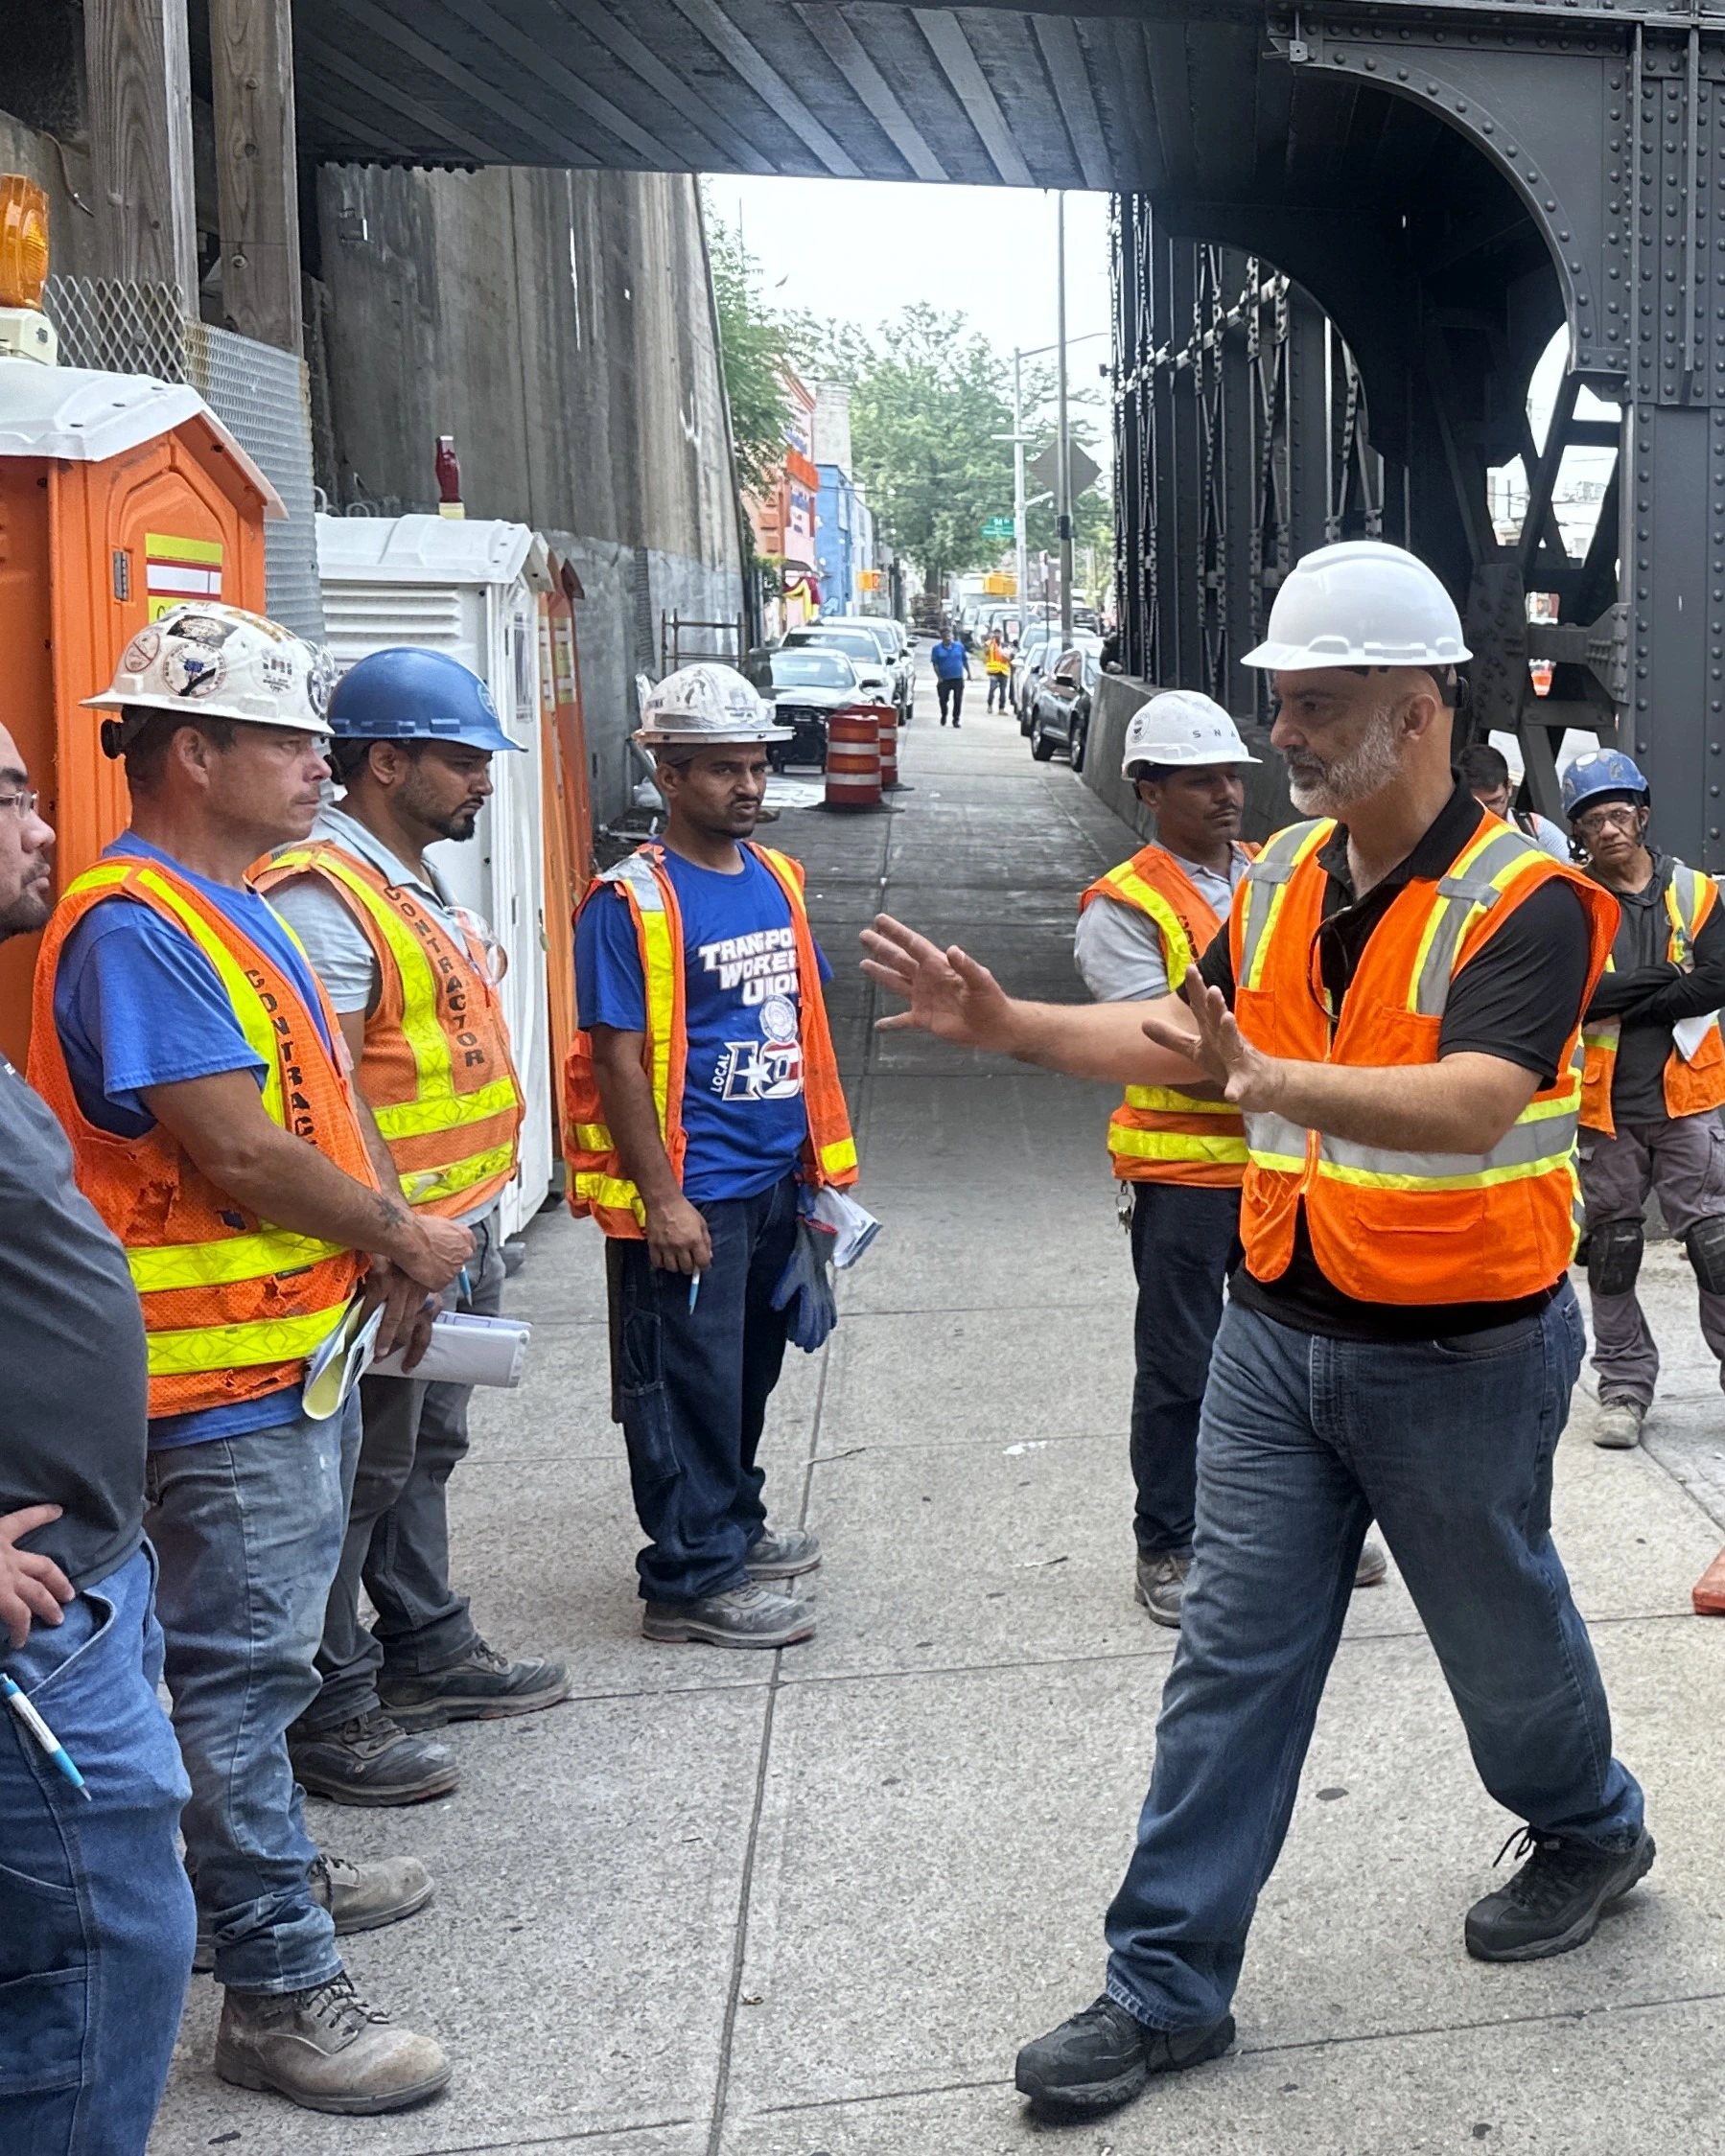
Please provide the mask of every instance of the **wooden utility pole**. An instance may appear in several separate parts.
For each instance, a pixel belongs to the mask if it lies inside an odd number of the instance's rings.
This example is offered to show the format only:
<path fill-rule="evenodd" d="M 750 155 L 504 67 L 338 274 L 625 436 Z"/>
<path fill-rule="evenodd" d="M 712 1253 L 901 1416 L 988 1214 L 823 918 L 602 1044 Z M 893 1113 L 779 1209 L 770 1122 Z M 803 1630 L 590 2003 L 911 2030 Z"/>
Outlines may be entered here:
<path fill-rule="evenodd" d="M 222 307 L 229 328 L 297 355 L 303 350 L 291 0 L 209 0 L 221 263 Z"/>
<path fill-rule="evenodd" d="M 186 0 L 84 0 L 85 46 L 96 210 L 104 268 L 110 277 L 177 286 L 187 313 L 197 314 L 198 280 Z"/>

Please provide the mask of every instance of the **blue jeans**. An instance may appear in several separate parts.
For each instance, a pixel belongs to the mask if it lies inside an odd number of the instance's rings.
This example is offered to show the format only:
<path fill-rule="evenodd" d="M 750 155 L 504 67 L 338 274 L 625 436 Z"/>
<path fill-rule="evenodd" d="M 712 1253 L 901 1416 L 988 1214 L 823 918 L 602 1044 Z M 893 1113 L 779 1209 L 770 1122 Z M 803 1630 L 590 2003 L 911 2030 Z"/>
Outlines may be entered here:
<path fill-rule="evenodd" d="M 781 1370 L 787 1320 L 769 1301 L 796 1243 L 799 1184 L 789 1174 L 767 1191 L 747 1198 L 701 1203 L 711 1244 L 711 1260 L 691 1312 L 689 1277 L 654 1268 L 643 1241 L 612 1240 L 607 1247 L 614 1367 L 614 1415 L 623 1425 L 638 1518 L 651 1542 L 637 1557 L 641 1594 L 653 1601 L 688 1600 L 722 1592 L 744 1583 L 744 1554 L 764 1529 L 763 1474 L 755 1462 L 767 1404 Z"/>
<path fill-rule="evenodd" d="M 1162 2030 L 1213 2024 L 1228 2009 L 1257 1897 L 1278 1856 L 1368 1521 L 1375 1516 L 1434 1647 L 1485 1787 L 1501 1805 L 1541 1829 L 1601 1847 L 1631 1843 L 1642 1824 L 1642 1790 L 1612 1753 L 1607 1704 L 1588 1636 L 1550 1534 L 1550 1466 L 1584 1347 L 1579 1310 L 1567 1282 L 1543 1312 L 1501 1329 L 1414 1345 L 1363 1344 L 1312 1336 L 1231 1304 L 1217 1336 L 1201 1426 L 1194 1566 L 1184 1594 L 1178 1647 L 1163 1696 L 1152 1783 L 1126 1879 L 1107 1914 L 1108 1995 L 1141 2021 Z"/>
<path fill-rule="evenodd" d="M 146 1525 L 161 1559 L 158 1597 L 175 1726 L 193 1790 L 181 1823 L 199 1913 L 214 1935 L 217 1982 L 247 1993 L 284 1993 L 321 1985 L 341 1969 L 329 1914 L 311 1896 L 307 1870 L 316 1851 L 306 1832 L 284 1733 L 319 1689 L 315 1661 L 338 1555 L 361 1429 L 357 1393 L 328 1422 L 297 1417 L 268 1428 L 152 1453 L 148 1466 Z"/>
<path fill-rule="evenodd" d="M 1239 1189 L 1212 1189 L 1149 1180 L 1134 1184 L 1131 1237 L 1138 1292 L 1134 1322 L 1135 1370 L 1131 1425 L 1131 1458 L 1136 1494 L 1134 1526 L 1138 1550 L 1145 1556 L 1186 1550 L 1192 1545 L 1198 1432 L 1212 1348 L 1223 1312 L 1224 1282 L 1238 1251 Z"/>
<path fill-rule="evenodd" d="M 189 1790 L 174 1736 L 154 1692 L 162 1668 L 162 1636 L 152 1611 L 152 1560 L 144 1548 L 67 1607 L 60 1626 L 35 1625 L 23 1648 L 3 1650 L 5 1670 L 33 1700 L 87 1780 L 87 1803 L 57 1772 L 12 1711 L 0 1710 L 0 2147 L 9 2156 L 141 2156 L 166 2076 L 186 1992 L 195 1936 L 192 1899 L 175 1831 Z"/>

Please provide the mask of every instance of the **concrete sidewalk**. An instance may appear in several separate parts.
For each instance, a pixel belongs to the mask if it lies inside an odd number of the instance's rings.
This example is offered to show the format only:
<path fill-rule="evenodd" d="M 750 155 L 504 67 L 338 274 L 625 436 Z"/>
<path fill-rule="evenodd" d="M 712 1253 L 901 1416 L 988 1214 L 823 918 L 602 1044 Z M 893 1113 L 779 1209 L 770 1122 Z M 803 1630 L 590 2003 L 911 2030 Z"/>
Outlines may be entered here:
<path fill-rule="evenodd" d="M 1036 994 L 1078 1000 L 1069 944 L 1076 892 L 1136 843 L 1063 765 L 1034 766 L 1014 723 L 982 715 L 982 683 L 961 733 L 939 731 L 925 692 L 893 813 L 851 819 L 791 811 L 762 835 L 804 858 L 865 1162 L 861 1193 L 887 1230 L 843 1292 L 844 1322 L 821 1356 L 792 1356 L 768 1431 L 769 1501 L 823 1533 L 816 1641 L 768 1658 L 642 1643 L 631 1560 L 638 1543 L 619 1436 L 610 1423 L 599 1237 L 559 1215 L 541 1218 L 510 1300 L 536 1324 L 529 1382 L 477 1405 L 475 1455 L 453 1484 L 456 1575 L 496 1644 L 570 1654 L 577 1697 L 547 1715 L 451 1731 L 465 1781 L 450 1800 L 374 1815 L 311 1804 L 313 1833 L 350 1858 L 414 1850 L 434 1867 L 438 1899 L 411 1923 L 347 1942 L 356 1981 L 399 2019 L 440 2035 L 457 2070 L 445 2098 L 394 2120 L 325 2120 L 216 2082 L 209 2066 L 219 1995 L 197 1979 L 155 2156 L 224 2147 L 268 2156 L 548 2149 L 614 2156 L 991 2156 L 1054 2140 L 1086 2156 L 1386 2156 L 1479 2147 L 1553 2156 L 1639 2156 L 1707 2144 L 1725 2122 L 1725 1806 L 1719 1797 L 1725 1626 L 1689 1614 L 1689 1588 L 1725 1539 L 1725 1407 L 1694 1325 L 1691 1276 L 1669 1245 L 1647 1267 L 1668 1371 L 1642 1454 L 1597 1452 L 1583 1398 L 1559 1457 L 1558 1538 L 1604 1662 L 1622 1754 L 1647 1785 L 1659 1866 L 1585 1952 L 1518 1970 L 1468 1961 L 1460 1923 L 1514 1823 L 1483 1796 L 1413 1609 L 1396 1580 L 1355 1600 L 1283 1860 L 1264 1897 L 1238 2001 L 1238 2051 L 1101 2123 L 1051 2137 L 1028 2123 L 1011 2085 L 1014 2052 L 1101 1988 L 1101 1914 L 1120 1876 L 1148 1776 L 1155 1706 L 1174 1643 L 1133 1606 L 1128 1462 L 1131 1277 L 1101 1137 L 1113 1093 L 870 1030 L 875 1001 L 854 965 L 854 930 L 883 904 Z"/>

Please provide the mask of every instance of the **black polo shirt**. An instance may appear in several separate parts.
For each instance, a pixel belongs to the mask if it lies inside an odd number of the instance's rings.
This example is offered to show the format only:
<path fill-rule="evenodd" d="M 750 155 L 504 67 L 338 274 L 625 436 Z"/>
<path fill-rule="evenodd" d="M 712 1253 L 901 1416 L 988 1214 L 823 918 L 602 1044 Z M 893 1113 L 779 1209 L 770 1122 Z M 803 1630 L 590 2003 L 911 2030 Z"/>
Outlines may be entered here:
<path fill-rule="evenodd" d="M 1588 971 L 1590 933 L 1584 903 L 1569 884 L 1554 880 L 1524 901 L 1454 978 L 1440 1027 L 1439 1056 L 1469 1051 L 1497 1056 L 1536 1074 L 1542 1086 L 1553 1082 L 1565 1044 L 1579 1021 Z M 1343 1339 L 1404 1341 L 1450 1336 L 1505 1324 L 1544 1307 L 1558 1284 L 1517 1301 L 1417 1306 L 1368 1303 L 1344 1295 L 1322 1273 L 1312 1251 L 1302 1202 L 1291 1264 L 1276 1281 L 1259 1281 L 1239 1265 L 1229 1285 L 1232 1300 L 1298 1330 Z M 1410 882 L 1442 877 L 1486 813 L 1460 783 L 1408 857 L 1362 898 L 1356 898 L 1348 862 L 1346 827 L 1340 824 L 1316 857 L 1326 873 L 1318 959 L 1332 1008 L 1339 1015 L 1369 939 L 1400 891 Z M 1233 1002 L 1234 985 L 1226 927 L 1223 928 L 1200 960 L 1201 976 Z"/>

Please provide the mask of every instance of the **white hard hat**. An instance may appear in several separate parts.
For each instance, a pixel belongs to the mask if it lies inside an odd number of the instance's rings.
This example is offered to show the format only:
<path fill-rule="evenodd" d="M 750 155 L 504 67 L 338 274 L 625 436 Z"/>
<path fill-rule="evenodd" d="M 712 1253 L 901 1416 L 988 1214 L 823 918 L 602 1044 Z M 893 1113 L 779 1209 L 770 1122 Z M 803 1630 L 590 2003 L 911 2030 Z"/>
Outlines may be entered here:
<path fill-rule="evenodd" d="M 1410 551 L 1382 541 L 1363 540 L 1329 545 L 1302 557 L 1281 586 L 1272 606 L 1265 640 L 1243 656 L 1243 664 L 1269 670 L 1311 670 L 1346 665 L 1448 667 L 1469 659 L 1457 608 L 1434 572 Z"/>
<path fill-rule="evenodd" d="M 1206 695 L 1193 690 L 1171 690 L 1153 697 L 1132 714 L 1124 739 L 1123 776 L 1131 779 L 1134 766 L 1143 763 L 1188 768 L 1260 762 L 1247 750 L 1227 711 Z"/>
<path fill-rule="evenodd" d="M 641 705 L 642 724 L 634 737 L 644 746 L 697 746 L 720 742 L 767 742 L 792 739 L 794 729 L 775 725 L 762 699 L 740 672 L 720 663 L 699 662 L 677 669 L 648 690 Z"/>
<path fill-rule="evenodd" d="M 82 702 L 88 707 L 116 708 L 124 715 L 161 709 L 188 716 L 216 717 L 329 735 L 327 709 L 338 672 L 331 655 L 263 616 L 215 601 L 198 600 L 179 604 L 135 633 L 120 657 L 110 688 Z"/>

